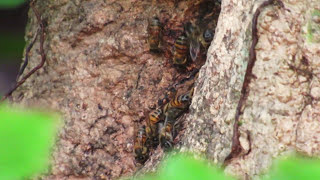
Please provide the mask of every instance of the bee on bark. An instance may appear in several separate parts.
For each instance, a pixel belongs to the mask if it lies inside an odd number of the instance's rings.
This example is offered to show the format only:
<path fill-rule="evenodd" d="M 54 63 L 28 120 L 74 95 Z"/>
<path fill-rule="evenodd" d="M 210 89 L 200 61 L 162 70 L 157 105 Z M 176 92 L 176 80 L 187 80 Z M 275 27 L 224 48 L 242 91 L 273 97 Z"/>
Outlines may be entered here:
<path fill-rule="evenodd" d="M 148 159 L 149 155 L 149 148 L 148 148 L 146 143 L 147 139 L 146 134 L 146 128 L 145 126 L 141 126 L 138 131 L 135 140 L 134 145 L 134 149 L 135 157 L 136 161 L 142 164 Z"/>
<path fill-rule="evenodd" d="M 165 150 L 169 150 L 172 148 L 173 144 L 174 137 L 176 136 L 176 126 L 177 118 L 183 114 L 183 111 L 184 113 L 186 109 L 174 108 L 172 107 L 167 109 L 165 117 L 165 121 L 162 127 L 160 127 L 159 135 L 159 139 L 161 147 Z"/>
<path fill-rule="evenodd" d="M 194 61 L 198 58 L 198 57 L 200 53 L 200 44 L 199 39 L 201 32 L 200 34 L 200 30 L 198 26 L 193 25 L 189 22 L 184 25 L 184 29 L 186 33 L 189 40 L 189 50 L 190 56 L 193 62 Z"/>
<path fill-rule="evenodd" d="M 173 145 L 173 139 L 175 135 L 175 132 L 174 127 L 176 119 L 169 115 L 170 116 L 166 116 L 166 120 L 164 125 L 161 127 L 159 135 L 159 139 L 161 147 L 166 151 L 171 149 Z"/>
<path fill-rule="evenodd" d="M 147 123 L 146 132 L 148 140 L 148 144 L 153 147 L 157 146 L 159 143 L 158 135 L 160 123 L 163 119 L 163 113 L 161 108 L 158 108 L 150 113 L 149 116 Z"/>
<path fill-rule="evenodd" d="M 167 90 L 163 98 L 159 99 L 158 100 L 158 105 L 159 107 L 163 107 L 163 105 L 167 104 L 170 100 L 172 98 L 176 95 L 177 91 L 175 88 L 176 87 L 171 87 L 168 89 Z"/>
<path fill-rule="evenodd" d="M 206 29 L 203 33 L 201 38 L 200 39 L 201 45 L 205 48 L 203 49 L 207 50 L 212 41 L 214 36 L 214 32 L 212 30 L 208 29 Z"/>
<path fill-rule="evenodd" d="M 168 104 L 165 105 L 164 110 L 165 114 L 170 108 L 173 108 L 184 109 L 190 105 L 192 97 L 193 91 L 193 87 L 192 90 L 185 94 L 179 95 L 180 96 L 175 96 L 175 98 L 171 100 Z"/>
<path fill-rule="evenodd" d="M 182 33 L 176 40 L 174 44 L 174 52 L 173 63 L 174 65 L 178 65 L 182 66 L 186 65 L 187 61 L 188 47 L 188 40 L 184 33 L 183 35 Z"/>
<path fill-rule="evenodd" d="M 149 21 L 148 30 L 149 35 L 148 42 L 150 47 L 150 51 L 153 52 L 160 52 L 159 45 L 160 45 L 161 35 L 162 26 L 160 20 L 159 21 L 158 17 L 154 17 Z"/>
<path fill-rule="evenodd" d="M 171 149 L 173 144 L 173 140 L 176 135 L 175 127 L 177 118 L 183 114 L 188 108 L 191 102 L 192 97 L 193 93 L 193 87 L 188 93 L 181 95 L 177 96 L 167 104 L 166 104 L 164 108 L 165 120 L 163 127 L 160 129 L 159 138 L 160 143 L 161 147 L 165 150 L 167 150 Z"/>

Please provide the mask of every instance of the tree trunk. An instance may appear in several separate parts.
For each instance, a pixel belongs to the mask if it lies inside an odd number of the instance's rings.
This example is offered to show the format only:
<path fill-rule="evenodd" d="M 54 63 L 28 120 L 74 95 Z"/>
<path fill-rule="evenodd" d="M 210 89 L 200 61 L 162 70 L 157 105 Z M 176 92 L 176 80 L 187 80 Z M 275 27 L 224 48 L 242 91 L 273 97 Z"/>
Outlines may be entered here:
<path fill-rule="evenodd" d="M 119 177 L 132 175 L 138 168 L 134 161 L 133 148 L 133 138 L 136 127 L 143 123 L 152 108 L 172 84 L 176 83 L 189 73 L 179 73 L 170 63 L 170 50 L 175 38 L 183 31 L 182 24 L 199 16 L 209 1 L 202 0 L 180 1 L 137 1 L 133 0 L 107 1 L 98 0 L 86 1 L 74 0 L 68 1 L 38 0 L 35 5 L 46 24 L 45 42 L 44 47 L 47 58 L 45 66 L 27 80 L 13 95 L 13 101 L 28 105 L 35 105 L 61 112 L 65 121 L 52 154 L 52 166 L 46 179 L 114 179 Z M 201 69 L 195 85 L 195 91 L 189 113 L 181 117 L 186 128 L 179 134 L 176 148 L 202 154 L 219 165 L 226 164 L 226 171 L 243 179 L 258 176 L 269 168 L 274 157 L 296 150 L 311 156 L 320 154 L 320 131 L 318 131 L 320 123 L 320 60 L 319 1 L 306 0 L 283 1 L 285 9 L 273 4 L 262 9 L 258 21 L 258 43 L 255 49 L 257 56 L 253 71 L 254 76 L 249 85 L 249 93 L 244 104 L 243 113 L 240 117 L 239 128 L 241 152 L 224 163 L 231 151 L 236 109 L 241 96 L 241 90 L 246 70 L 252 38 L 251 33 L 252 17 L 262 0 L 223 0 L 214 39 L 208 51 L 206 63 Z M 161 47 L 165 53 L 155 54 L 150 53 L 147 41 L 147 32 L 148 20 L 153 16 L 158 16 L 165 28 L 164 41 Z M 164 154 L 159 147 L 144 165 L 143 172 L 154 169 Z M 26 30 L 26 38 L 30 41 L 39 27 L 34 14 L 30 10 L 29 15 L 30 20 Z M 30 51 L 30 62 L 25 72 L 40 63 L 39 40 Z"/>
<path fill-rule="evenodd" d="M 316 18 L 315 12 L 319 12 L 319 1 L 300 1 L 283 1 L 285 9 L 274 5 L 264 8 L 259 16 L 257 25 L 259 41 L 255 49 L 257 56 L 253 71 L 254 77 L 249 85 L 249 93 L 244 110 L 239 122 L 240 141 L 242 152 L 236 157 L 227 163 L 226 171 L 241 178 L 254 177 L 266 171 L 270 166 L 274 157 L 296 151 L 312 156 L 320 154 L 319 140 L 320 136 L 319 126 L 320 114 L 320 86 L 319 82 L 320 72 L 320 66 L 319 30 L 310 32 L 309 28 L 319 27 L 319 14 Z M 251 42 L 251 33 L 252 17 L 257 8 L 263 1 L 223 1 L 214 40 L 209 50 L 206 64 L 202 68 L 197 82 L 190 113 L 187 119 L 188 124 L 182 142 L 183 148 L 204 154 L 216 163 L 222 163 L 229 154 L 233 135 L 233 123 L 247 64 Z"/>

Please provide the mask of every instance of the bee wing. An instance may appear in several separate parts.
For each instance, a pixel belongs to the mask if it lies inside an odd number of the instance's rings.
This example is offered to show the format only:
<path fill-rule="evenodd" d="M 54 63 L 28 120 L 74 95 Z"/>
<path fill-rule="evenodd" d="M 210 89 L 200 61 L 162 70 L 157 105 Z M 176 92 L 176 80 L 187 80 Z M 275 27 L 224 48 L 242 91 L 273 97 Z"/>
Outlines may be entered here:
<path fill-rule="evenodd" d="M 199 54 L 200 50 L 200 45 L 199 41 L 195 40 L 193 40 L 190 42 L 190 46 L 189 50 L 190 52 L 190 56 L 193 62 L 194 61 L 197 59 L 197 58 Z"/>
<path fill-rule="evenodd" d="M 164 127 L 164 123 L 158 123 L 158 134 L 161 134 L 161 132 Z"/>
<path fill-rule="evenodd" d="M 193 27 L 192 23 L 188 22 L 184 24 L 184 32 L 186 33 L 187 37 L 191 37 L 194 31 L 194 27 Z"/>

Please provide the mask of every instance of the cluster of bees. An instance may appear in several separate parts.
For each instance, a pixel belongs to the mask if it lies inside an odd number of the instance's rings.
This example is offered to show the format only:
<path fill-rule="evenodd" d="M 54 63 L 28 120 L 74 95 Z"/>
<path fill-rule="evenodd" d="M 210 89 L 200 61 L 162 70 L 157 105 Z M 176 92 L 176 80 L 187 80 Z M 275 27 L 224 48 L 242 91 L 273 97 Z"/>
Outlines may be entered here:
<path fill-rule="evenodd" d="M 177 119 L 184 113 L 188 111 L 193 95 L 193 85 L 184 93 L 179 95 L 176 90 L 170 93 L 169 98 L 160 106 L 150 113 L 145 124 L 138 129 L 135 139 L 134 148 L 135 157 L 136 161 L 142 164 L 148 159 L 151 148 L 156 148 L 159 144 L 166 151 L 171 149 L 174 143 L 173 142 L 178 132 L 178 123 Z M 206 55 L 209 46 L 214 36 L 213 30 L 198 27 L 192 23 L 188 22 L 183 25 L 184 32 L 179 36 L 176 39 L 172 49 L 172 64 L 178 68 L 185 68 L 194 62 L 198 61 Z M 148 30 L 149 34 L 148 42 L 150 47 L 150 52 L 154 52 L 158 53 L 161 52 L 160 46 L 162 39 L 162 30 L 163 32 L 162 24 L 158 17 L 153 17 L 149 22 Z"/>
<path fill-rule="evenodd" d="M 214 36 L 214 32 L 210 29 L 206 29 L 202 30 L 197 26 L 189 22 L 184 25 L 184 31 L 175 41 L 172 52 L 173 56 L 172 61 L 173 65 L 179 67 L 185 67 L 192 62 L 194 62 L 204 54 L 206 54 L 208 48 Z M 159 52 L 161 51 L 159 47 L 162 37 L 162 25 L 158 17 L 153 17 L 149 23 L 148 32 L 149 30 L 149 36 L 148 40 L 151 52 Z"/>
<path fill-rule="evenodd" d="M 141 126 L 138 131 L 136 137 L 134 146 L 134 150 L 136 161 L 140 163 L 144 163 L 148 159 L 151 148 L 154 148 L 160 144 L 164 150 L 168 150 L 172 148 L 174 138 L 177 134 L 177 130 L 175 129 L 177 124 L 177 118 L 181 116 L 185 112 L 187 111 L 191 103 L 193 92 L 193 88 L 186 93 L 181 95 L 175 95 L 174 98 L 164 105 L 159 107 L 150 113 L 145 125 Z"/>

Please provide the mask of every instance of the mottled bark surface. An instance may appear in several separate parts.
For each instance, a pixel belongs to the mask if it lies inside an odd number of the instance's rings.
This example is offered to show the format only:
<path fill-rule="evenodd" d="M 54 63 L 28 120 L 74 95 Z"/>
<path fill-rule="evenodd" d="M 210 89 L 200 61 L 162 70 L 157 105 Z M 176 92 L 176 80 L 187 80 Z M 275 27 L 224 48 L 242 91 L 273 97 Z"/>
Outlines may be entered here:
<path fill-rule="evenodd" d="M 36 1 L 35 5 L 45 22 L 45 40 L 44 47 L 47 58 L 46 65 L 30 78 L 13 95 L 13 101 L 23 104 L 43 107 L 61 112 L 65 123 L 59 134 L 57 142 L 52 155 L 52 165 L 49 173 L 44 179 L 68 179 L 73 178 L 102 179 L 114 179 L 123 175 L 131 175 L 137 168 L 134 162 L 133 149 L 133 142 L 134 132 L 137 126 L 142 124 L 150 110 L 165 93 L 167 88 L 188 74 L 186 73 L 178 73 L 170 61 L 170 51 L 175 38 L 183 31 L 182 24 L 197 15 L 200 1 L 126 1 L 105 1 L 101 0 L 85 1 L 71 0 L 73 1 L 48 0 L 46 1 Z M 149 53 L 148 36 L 147 30 L 148 20 L 154 16 L 159 16 L 164 28 L 163 40 L 161 47 L 165 53 L 155 54 Z M 26 30 L 26 37 L 29 42 L 34 36 L 39 26 L 32 11 L 29 14 L 30 20 Z M 35 66 L 40 62 L 39 49 L 39 41 L 37 41 L 30 53 L 30 62 L 25 73 Z"/>
<path fill-rule="evenodd" d="M 165 39 L 163 47 L 172 45 L 174 37 L 182 31 L 182 23 L 192 18 L 198 12 L 191 9 L 197 1 L 179 1 L 175 3 L 168 1 L 114 1 L 46 0 L 37 2 L 36 6 L 47 24 L 46 29 L 45 51 L 47 55 L 47 61 L 44 67 L 34 75 L 20 88 L 13 95 L 13 101 L 28 105 L 37 105 L 62 112 L 66 124 L 61 130 L 53 153 L 51 170 L 46 179 L 114 179 L 123 175 L 130 175 L 137 170 L 132 152 L 135 127 L 143 122 L 146 115 L 171 84 L 175 83 L 179 74 L 171 65 L 165 54 L 156 55 L 148 53 L 147 34 L 147 24 L 149 18 L 157 14 L 166 25 L 165 29 L 171 29 Z M 240 140 L 243 152 L 227 164 L 226 171 L 242 178 L 254 177 L 266 171 L 274 157 L 295 150 L 310 155 L 320 155 L 320 133 L 319 129 L 320 117 L 320 60 L 319 31 L 312 29 L 319 26 L 319 17 L 314 17 L 313 12 L 320 9 L 320 1 L 287 0 L 283 3 L 288 10 L 281 9 L 277 6 L 270 6 L 264 9 L 259 17 L 258 28 L 259 41 L 256 48 L 257 60 L 252 73 L 257 77 L 249 84 L 250 92 L 245 105 L 244 113 L 240 118 Z M 222 164 L 230 152 L 232 133 L 235 111 L 239 99 L 251 43 L 251 20 L 255 9 L 264 1 L 258 0 L 223 0 L 222 7 L 214 40 L 209 49 L 207 61 L 201 70 L 189 114 L 181 118 L 185 120 L 185 129 L 179 136 L 178 148 L 205 155 L 216 163 Z M 29 11 L 30 21 L 26 31 L 27 39 L 31 40 L 38 27 L 34 14 Z M 40 62 L 38 41 L 30 52 L 30 62 L 26 72 Z M 162 150 L 158 148 L 143 169 L 151 170 L 162 156 Z"/>
<path fill-rule="evenodd" d="M 319 11 L 319 1 L 283 1 L 286 10 L 273 5 L 265 8 L 259 16 L 257 28 L 259 39 L 256 49 L 257 58 L 253 71 L 255 78 L 251 80 L 249 95 L 245 104 L 244 113 L 240 118 L 240 141 L 243 151 L 238 157 L 234 158 L 227 164 L 226 171 L 242 178 L 254 177 L 266 171 L 270 166 L 274 158 L 295 150 L 308 155 L 319 155 L 320 150 L 319 143 L 320 134 L 319 127 L 320 113 L 319 92 L 320 64 L 320 49 L 318 36 L 320 31 L 309 30 L 319 26 L 319 16 L 313 15 Z M 236 107 L 239 100 L 241 88 L 248 59 L 249 50 L 251 43 L 251 22 L 255 9 L 264 1 L 223 1 L 214 41 L 209 50 L 207 62 L 202 69 L 196 87 L 190 114 L 187 120 L 188 124 L 182 144 L 182 148 L 204 154 L 215 162 L 221 164 L 230 152 L 233 124 Z"/>

